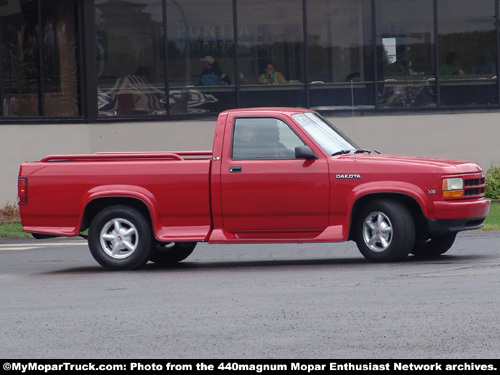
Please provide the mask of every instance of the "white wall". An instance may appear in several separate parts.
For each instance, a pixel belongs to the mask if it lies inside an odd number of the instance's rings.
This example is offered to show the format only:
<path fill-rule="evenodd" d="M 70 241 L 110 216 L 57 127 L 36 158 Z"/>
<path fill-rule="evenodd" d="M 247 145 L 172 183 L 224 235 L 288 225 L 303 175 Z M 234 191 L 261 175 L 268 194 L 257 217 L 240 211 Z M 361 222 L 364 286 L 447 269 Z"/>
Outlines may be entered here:
<path fill-rule="evenodd" d="M 355 141 L 362 148 L 374 148 L 384 153 L 392 153 L 422 156 L 430 156 L 478 162 L 487 171 L 492 163 L 500 165 L 500 113 L 463 113 L 461 114 L 432 114 L 393 116 L 379 116 L 348 118 L 335 118 L 331 119 L 341 130 Z"/>
<path fill-rule="evenodd" d="M 24 161 L 38 160 L 49 154 L 86 153 L 101 151 L 205 150 L 211 149 L 215 121 L 186 121 L 184 122 L 148 122 L 126 123 L 88 124 L 18 125 L 0 125 L 0 207 L 16 201 L 17 187 L 17 176 L 20 163 Z M 435 114 L 341 117 L 329 118 L 333 123 L 361 147 L 379 150 L 384 153 L 440 157 L 467 160 L 479 163 L 485 170 L 489 169 L 492 163 L 500 165 L 500 113 L 464 113 L 460 114 Z"/>

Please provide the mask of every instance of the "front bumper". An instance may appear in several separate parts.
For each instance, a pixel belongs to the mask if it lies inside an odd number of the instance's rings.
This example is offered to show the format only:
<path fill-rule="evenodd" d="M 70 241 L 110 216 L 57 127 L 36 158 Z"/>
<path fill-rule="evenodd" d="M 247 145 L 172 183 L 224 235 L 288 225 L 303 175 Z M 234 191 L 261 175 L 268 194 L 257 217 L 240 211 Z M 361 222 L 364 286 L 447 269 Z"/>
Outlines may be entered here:
<path fill-rule="evenodd" d="M 457 201 L 438 201 L 434 202 L 434 209 L 435 219 L 429 220 L 429 230 L 431 234 L 438 235 L 469 230 L 479 229 L 484 226 L 484 221 L 489 212 L 491 200 L 487 198 L 480 198 L 480 199 Z"/>
<path fill-rule="evenodd" d="M 449 233 L 456 233 L 462 231 L 469 230 L 473 230 L 482 228 L 484 224 L 485 217 L 480 218 L 461 219 L 439 220 L 429 220 L 428 225 L 430 234 L 434 236 L 438 236 L 443 235 Z"/>

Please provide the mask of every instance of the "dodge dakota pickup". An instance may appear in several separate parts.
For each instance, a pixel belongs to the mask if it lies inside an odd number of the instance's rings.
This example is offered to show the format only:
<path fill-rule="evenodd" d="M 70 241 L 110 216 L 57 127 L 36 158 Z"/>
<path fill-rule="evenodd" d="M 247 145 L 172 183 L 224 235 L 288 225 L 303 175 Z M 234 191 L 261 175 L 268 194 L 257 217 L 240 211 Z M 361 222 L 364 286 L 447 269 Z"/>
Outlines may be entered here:
<path fill-rule="evenodd" d="M 198 242 L 218 243 L 331 242 L 353 240 L 364 257 L 372 261 L 399 261 L 411 254 L 422 257 L 438 256 L 450 249 L 458 232 L 481 228 L 490 208 L 490 200 L 485 197 L 485 174 L 476 163 L 442 159 L 388 155 L 360 148 L 314 111 L 294 108 L 255 108 L 224 111 L 218 117 L 211 151 L 167 152 L 101 152 L 85 155 L 50 155 L 36 162 L 26 162 L 19 167 L 18 196 L 23 229 L 37 237 L 86 235 L 92 256 L 99 264 L 110 269 L 135 269 L 150 261 L 158 263 L 179 262 L 190 255 Z"/>

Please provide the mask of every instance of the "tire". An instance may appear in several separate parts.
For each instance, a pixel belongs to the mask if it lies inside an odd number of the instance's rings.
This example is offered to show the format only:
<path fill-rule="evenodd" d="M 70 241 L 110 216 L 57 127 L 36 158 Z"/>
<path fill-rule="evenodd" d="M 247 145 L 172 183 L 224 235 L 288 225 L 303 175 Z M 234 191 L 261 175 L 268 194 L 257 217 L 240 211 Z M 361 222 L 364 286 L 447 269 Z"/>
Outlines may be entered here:
<path fill-rule="evenodd" d="M 385 262 L 398 261 L 407 257 L 414 245 L 416 233 L 413 217 L 406 206 L 398 201 L 387 199 L 378 199 L 370 202 L 362 209 L 355 222 L 355 240 L 360 251 L 365 258 L 377 262 Z"/>
<path fill-rule="evenodd" d="M 150 257 L 152 236 L 151 229 L 148 221 L 139 211 L 127 206 L 111 206 L 98 213 L 92 221 L 89 229 L 88 242 L 91 253 L 95 260 L 104 267 L 113 270 L 127 270 L 136 269 L 144 265 Z"/>
<path fill-rule="evenodd" d="M 187 258 L 193 251 L 197 244 L 196 242 L 169 242 L 171 243 L 153 242 L 152 253 L 150 259 L 153 262 L 164 265 L 177 263 Z"/>
<path fill-rule="evenodd" d="M 427 240 L 417 240 L 415 243 L 411 253 L 415 256 L 423 258 L 431 258 L 436 257 L 445 253 L 451 248 L 456 238 L 457 233 L 450 233 L 442 236 L 436 237 L 432 237 Z"/>

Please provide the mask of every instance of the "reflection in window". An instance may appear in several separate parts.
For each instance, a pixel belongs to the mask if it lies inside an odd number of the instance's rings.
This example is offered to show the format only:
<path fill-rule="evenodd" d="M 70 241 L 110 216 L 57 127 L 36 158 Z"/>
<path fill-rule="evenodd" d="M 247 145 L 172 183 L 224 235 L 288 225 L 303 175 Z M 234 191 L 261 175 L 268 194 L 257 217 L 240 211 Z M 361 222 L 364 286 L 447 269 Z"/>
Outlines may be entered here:
<path fill-rule="evenodd" d="M 163 43 L 162 24 L 162 0 L 95 0 L 96 23 L 97 59 L 98 106 L 100 116 L 155 114 L 165 114 L 164 66 L 160 59 Z"/>
<path fill-rule="evenodd" d="M 76 32 L 74 22 L 74 1 L 70 0 L 58 1 L 56 5 L 52 4 L 42 7 L 43 41 L 43 56 L 44 66 L 43 70 L 44 84 L 44 116 L 77 116 L 79 112 L 78 82 L 79 78 L 76 56 Z"/>
<path fill-rule="evenodd" d="M 388 64 L 386 65 L 391 65 L 397 61 L 397 39 L 393 37 L 385 37 L 387 38 L 382 38 L 383 55 L 385 60 L 384 61 Z"/>
<path fill-rule="evenodd" d="M 76 57 L 75 9 L 73 0 L 66 0 L 55 3 L 42 2 L 39 9 L 39 1 L 12 1 L 0 8 L 1 28 L 0 32 L 1 44 L 1 70 L 2 84 L 0 93 L 1 107 L 1 115 L 5 117 L 20 116 L 28 117 L 41 116 L 59 117 L 64 116 L 79 116 L 78 71 Z M 40 28 L 39 18 L 43 21 Z M 43 102 L 39 94 L 43 93 Z"/>
<path fill-rule="evenodd" d="M 168 47 L 169 110 L 172 114 L 183 113 L 192 114 L 210 112 L 216 112 L 235 107 L 233 14 L 232 0 L 211 0 L 209 7 L 207 2 L 184 0 L 166 0 L 167 5 Z"/>
<path fill-rule="evenodd" d="M 261 106 L 305 106 L 304 73 L 304 46 L 303 23 L 302 0 L 257 0 L 250 2 L 237 2 L 238 24 L 238 59 L 241 88 L 240 96 L 241 100 L 240 106 L 244 107 Z"/>
<path fill-rule="evenodd" d="M 495 18 L 495 2 L 490 0 L 484 0 L 472 2 L 464 0 L 439 0 L 438 5 L 440 97 L 442 106 L 457 105 L 479 105 L 498 104 L 496 47 Z"/>
<path fill-rule="evenodd" d="M 373 59 L 371 31 L 371 8 L 370 1 L 362 0 L 340 0 L 336 1 L 322 0 L 307 1 L 308 29 L 308 58 L 311 106 L 316 109 L 336 109 L 346 106 L 374 106 L 373 91 Z"/>
<path fill-rule="evenodd" d="M 235 120 L 234 129 L 234 134 L 232 150 L 232 159 L 295 159 L 295 147 L 305 145 L 302 141 L 287 124 L 278 119 L 272 118 L 240 118 Z"/>
<path fill-rule="evenodd" d="M 434 74 L 434 33 L 433 0 L 380 0 L 376 2 L 377 36 L 377 54 L 379 70 L 378 97 L 378 104 L 380 108 L 389 107 L 435 106 L 437 102 Z"/>
<path fill-rule="evenodd" d="M 339 133 L 335 128 L 321 117 L 314 113 L 299 113 L 292 116 L 302 129 L 308 133 L 315 141 L 328 155 L 332 155 L 337 152 L 344 150 L 354 150 L 358 147 L 354 143 L 344 136 Z"/>

